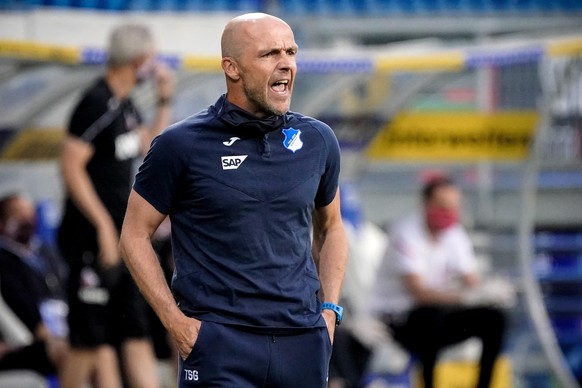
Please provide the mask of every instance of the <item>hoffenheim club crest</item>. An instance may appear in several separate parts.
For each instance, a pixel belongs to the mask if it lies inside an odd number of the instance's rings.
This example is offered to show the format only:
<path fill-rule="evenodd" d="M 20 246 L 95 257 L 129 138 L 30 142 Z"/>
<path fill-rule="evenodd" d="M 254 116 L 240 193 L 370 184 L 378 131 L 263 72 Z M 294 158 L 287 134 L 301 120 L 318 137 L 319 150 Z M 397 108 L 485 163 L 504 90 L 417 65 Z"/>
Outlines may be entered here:
<path fill-rule="evenodd" d="M 283 129 L 282 131 L 285 137 L 283 141 L 283 146 L 294 153 L 298 150 L 302 148 L 303 144 L 302 140 L 300 139 L 301 131 L 291 128 Z"/>

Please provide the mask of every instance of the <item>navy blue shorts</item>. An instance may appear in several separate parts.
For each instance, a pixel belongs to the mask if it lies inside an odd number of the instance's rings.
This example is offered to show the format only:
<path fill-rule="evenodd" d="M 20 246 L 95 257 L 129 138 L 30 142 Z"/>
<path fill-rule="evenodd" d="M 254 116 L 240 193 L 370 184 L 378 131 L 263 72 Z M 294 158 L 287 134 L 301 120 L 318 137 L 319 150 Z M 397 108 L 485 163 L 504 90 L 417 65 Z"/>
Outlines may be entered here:
<path fill-rule="evenodd" d="M 191 352 L 185 361 L 180 360 L 178 380 L 179 387 L 218 387 L 257 388 L 261 387 L 292 388 L 302 387 L 311 388 L 325 388 L 327 384 L 328 371 L 332 348 L 327 328 L 315 328 L 296 334 L 274 335 L 244 331 L 232 326 L 203 321 L 198 338 Z"/>

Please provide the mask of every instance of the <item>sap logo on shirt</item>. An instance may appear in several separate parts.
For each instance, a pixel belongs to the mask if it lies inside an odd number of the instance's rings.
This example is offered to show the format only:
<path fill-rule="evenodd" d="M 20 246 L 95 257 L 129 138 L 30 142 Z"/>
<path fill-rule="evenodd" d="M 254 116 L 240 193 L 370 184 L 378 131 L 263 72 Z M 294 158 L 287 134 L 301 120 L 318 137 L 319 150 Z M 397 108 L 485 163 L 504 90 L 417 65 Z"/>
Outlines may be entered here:
<path fill-rule="evenodd" d="M 249 155 L 240 155 L 236 156 L 223 156 L 221 157 L 222 165 L 223 170 L 238 169 L 238 168 L 243 162 L 247 157 Z"/>

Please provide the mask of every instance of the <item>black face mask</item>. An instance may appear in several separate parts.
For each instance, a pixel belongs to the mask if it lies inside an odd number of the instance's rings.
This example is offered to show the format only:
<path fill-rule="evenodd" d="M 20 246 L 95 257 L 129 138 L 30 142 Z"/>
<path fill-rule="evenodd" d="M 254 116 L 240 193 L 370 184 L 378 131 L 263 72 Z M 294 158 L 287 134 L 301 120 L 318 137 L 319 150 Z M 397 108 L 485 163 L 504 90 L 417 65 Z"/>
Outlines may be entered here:
<path fill-rule="evenodd" d="M 220 110 L 218 115 L 220 119 L 228 123 L 233 126 L 238 127 L 246 131 L 262 133 L 261 134 L 282 128 L 285 122 L 284 116 L 278 116 L 274 115 L 268 117 L 260 118 L 238 107 L 224 99 L 223 105 Z"/>
<path fill-rule="evenodd" d="M 6 230 L 5 232 L 6 236 L 14 241 L 24 245 L 28 245 L 31 241 L 34 236 L 36 231 L 36 227 L 34 223 L 30 222 L 24 221 L 17 222 L 9 220 L 6 224 Z"/>

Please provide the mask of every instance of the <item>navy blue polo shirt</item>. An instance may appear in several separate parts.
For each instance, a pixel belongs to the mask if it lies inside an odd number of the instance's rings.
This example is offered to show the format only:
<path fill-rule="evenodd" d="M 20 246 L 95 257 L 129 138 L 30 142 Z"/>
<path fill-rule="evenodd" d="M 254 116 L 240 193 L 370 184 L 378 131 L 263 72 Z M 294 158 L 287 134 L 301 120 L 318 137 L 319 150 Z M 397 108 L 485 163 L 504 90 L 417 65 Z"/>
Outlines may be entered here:
<path fill-rule="evenodd" d="M 338 185 L 340 150 L 336 137 L 330 127 L 315 119 L 292 112 L 273 118 L 259 119 L 231 104 L 222 95 L 215 105 L 170 127 L 155 139 L 137 175 L 134 189 L 162 214 L 169 214 L 172 224 L 172 241 L 176 268 L 172 282 L 172 290 L 183 312 L 198 319 L 259 329 L 325 327 L 318 298 L 319 281 L 311 253 L 310 235 L 314 208 L 327 206 L 334 199 Z"/>

